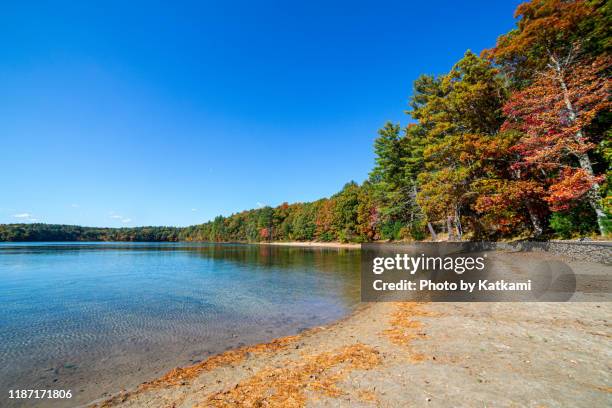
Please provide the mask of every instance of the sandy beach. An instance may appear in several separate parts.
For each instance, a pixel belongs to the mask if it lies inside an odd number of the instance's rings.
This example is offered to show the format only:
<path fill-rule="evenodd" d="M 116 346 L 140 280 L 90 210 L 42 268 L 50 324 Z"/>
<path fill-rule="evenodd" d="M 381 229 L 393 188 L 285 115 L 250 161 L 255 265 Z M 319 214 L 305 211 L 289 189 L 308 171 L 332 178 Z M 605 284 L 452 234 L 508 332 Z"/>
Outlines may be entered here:
<path fill-rule="evenodd" d="M 390 407 L 423 406 L 441 407 L 506 406 L 552 407 L 561 406 L 584 407 L 609 406 L 612 402 L 612 376 L 610 372 L 612 328 L 609 321 L 612 305 L 606 302 L 576 303 L 365 303 L 348 317 L 328 326 L 315 328 L 267 343 L 235 349 L 209 358 L 193 366 L 177 368 L 161 377 L 91 405 L 101 407 Z M 576 266 L 588 267 L 590 272 L 608 273 L 609 266 L 585 263 Z M 518 254 L 529 257 L 549 255 Z"/>
<path fill-rule="evenodd" d="M 289 242 L 260 242 L 256 244 L 261 245 L 285 246 L 296 247 L 301 247 L 328 248 L 332 249 L 335 248 L 356 249 L 360 249 L 361 245 L 362 244 L 356 243 L 326 242 L 316 242 L 310 241 L 306 242 L 293 241 Z"/>

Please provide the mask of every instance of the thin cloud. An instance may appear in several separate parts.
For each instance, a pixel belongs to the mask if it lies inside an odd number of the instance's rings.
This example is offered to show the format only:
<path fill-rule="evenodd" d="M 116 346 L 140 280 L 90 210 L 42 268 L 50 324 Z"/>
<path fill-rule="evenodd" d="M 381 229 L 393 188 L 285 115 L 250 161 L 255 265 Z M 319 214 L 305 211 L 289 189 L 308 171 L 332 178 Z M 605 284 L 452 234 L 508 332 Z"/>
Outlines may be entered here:
<path fill-rule="evenodd" d="M 18 219 L 21 221 L 35 222 L 39 221 L 37 217 L 36 219 L 31 213 L 23 212 L 25 213 L 18 213 L 13 215 L 13 217 Z"/>
<path fill-rule="evenodd" d="M 128 223 L 132 221 L 132 219 L 119 214 L 115 214 L 114 212 L 110 212 L 110 213 L 109 217 L 113 219 L 118 220 L 122 223 Z"/>
<path fill-rule="evenodd" d="M 192 208 L 191 211 L 194 212 L 198 211 L 198 209 L 196 208 Z"/>

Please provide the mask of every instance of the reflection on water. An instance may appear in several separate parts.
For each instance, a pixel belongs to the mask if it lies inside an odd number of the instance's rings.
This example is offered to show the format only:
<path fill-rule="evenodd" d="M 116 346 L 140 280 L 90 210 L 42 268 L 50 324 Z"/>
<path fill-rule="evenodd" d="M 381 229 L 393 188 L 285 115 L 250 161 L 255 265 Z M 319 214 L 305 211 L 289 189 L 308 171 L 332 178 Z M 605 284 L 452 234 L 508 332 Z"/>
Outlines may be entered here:
<path fill-rule="evenodd" d="M 223 244 L 166 243 L 9 243 L 0 245 L 0 361 L 0 382 L 3 406 L 9 388 L 72 389 L 75 396 L 71 401 L 39 402 L 41 406 L 73 406 L 102 396 L 104 392 L 135 385 L 178 365 L 183 365 L 229 348 L 295 333 L 301 329 L 333 321 L 347 314 L 359 301 L 359 250 Z"/>

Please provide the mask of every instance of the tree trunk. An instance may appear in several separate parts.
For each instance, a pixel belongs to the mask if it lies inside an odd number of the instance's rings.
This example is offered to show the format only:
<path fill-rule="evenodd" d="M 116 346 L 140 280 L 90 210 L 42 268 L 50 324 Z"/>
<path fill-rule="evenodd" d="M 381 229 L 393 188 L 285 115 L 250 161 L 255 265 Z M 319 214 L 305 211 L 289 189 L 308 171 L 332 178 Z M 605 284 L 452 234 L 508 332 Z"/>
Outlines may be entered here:
<path fill-rule="evenodd" d="M 606 234 L 605 222 L 607 218 L 600 201 L 600 187 L 598 183 L 594 182 L 586 196 L 588 202 L 595 212 L 600 235 Z M 557 79 L 562 90 L 564 102 L 571 122 L 575 122 L 577 118 L 577 113 L 570 99 L 568 89 L 563 76 L 563 70 L 558 60 L 552 56 L 550 57 L 557 75 Z M 589 176 L 594 177 L 592 165 L 587 153 L 576 153 L 580 166 Z M 583 130 L 578 130 L 574 137 L 578 144 L 582 144 L 584 139 Z"/>
<path fill-rule="evenodd" d="M 427 224 L 428 228 L 433 240 L 436 241 L 437 241 L 437 235 L 431 223 L 432 222 L 427 222 Z"/>
<path fill-rule="evenodd" d="M 600 195 L 600 184 L 595 181 L 586 195 L 588 202 L 595 212 L 600 235 L 604 235 L 606 232 L 606 228 L 605 223 L 607 219 L 607 215 L 605 213 L 601 204 Z M 581 167 L 589 176 L 593 177 L 594 175 L 590 159 L 586 153 L 578 155 L 579 162 Z M 578 137 L 582 137 L 582 132 L 578 131 Z"/>
<path fill-rule="evenodd" d="M 458 240 L 461 241 L 462 239 L 462 235 L 463 233 L 462 228 L 459 211 L 457 209 L 455 212 L 455 223 Z"/>
<path fill-rule="evenodd" d="M 534 233 L 534 237 L 538 237 L 542 235 L 543 231 L 543 227 L 542 222 L 540 218 L 535 209 L 531 200 L 527 199 L 526 201 L 526 205 L 532 224 Z"/>
<path fill-rule="evenodd" d="M 448 241 L 452 241 L 454 237 L 452 225 L 452 217 L 448 215 L 447 220 L 448 239 Z"/>

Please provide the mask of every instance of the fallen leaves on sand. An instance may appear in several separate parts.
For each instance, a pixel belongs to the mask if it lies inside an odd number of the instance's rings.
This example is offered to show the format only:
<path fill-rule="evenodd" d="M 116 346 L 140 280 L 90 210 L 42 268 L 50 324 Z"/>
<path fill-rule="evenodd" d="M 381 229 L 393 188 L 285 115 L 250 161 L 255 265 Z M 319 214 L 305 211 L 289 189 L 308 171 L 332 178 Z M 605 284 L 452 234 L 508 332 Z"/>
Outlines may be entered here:
<path fill-rule="evenodd" d="M 301 336 L 297 335 L 295 336 L 289 336 L 273 340 L 272 342 L 249 346 L 227 351 L 221 354 L 213 356 L 200 363 L 191 366 L 175 368 L 162 377 L 150 382 L 143 383 L 139 388 L 141 390 L 162 386 L 175 385 L 179 385 L 198 376 L 205 371 L 209 371 L 218 367 L 237 363 L 243 360 L 249 353 L 256 354 L 267 352 L 273 352 L 284 349 L 291 343 L 297 340 Z"/>
<path fill-rule="evenodd" d="M 422 309 L 423 304 L 414 302 L 403 302 L 397 304 L 396 310 L 392 313 L 390 322 L 391 328 L 384 330 L 383 333 L 386 336 L 395 344 L 403 346 L 407 346 L 416 338 L 424 334 L 419 332 L 423 325 L 421 322 L 413 320 L 414 317 L 425 316 L 434 316 L 435 314 Z M 421 361 L 426 358 L 421 354 L 411 353 L 410 357 L 412 361 Z"/>
<path fill-rule="evenodd" d="M 213 356 L 195 365 L 184 367 L 178 367 L 173 369 L 163 376 L 152 381 L 143 383 L 134 391 L 124 391 L 98 404 L 91 405 L 93 407 L 104 408 L 111 407 L 124 402 L 133 395 L 140 392 L 162 387 L 184 385 L 190 380 L 197 377 L 202 373 L 219 367 L 237 363 L 245 359 L 248 354 L 256 354 L 268 352 L 273 352 L 287 348 L 292 343 L 299 339 L 302 335 L 296 335 L 276 339 L 268 343 L 258 344 L 224 352 L 218 355 Z"/>
<path fill-rule="evenodd" d="M 368 390 L 359 390 L 357 394 L 359 399 L 365 402 L 375 402 L 377 401 L 377 397 L 375 392 Z"/>
<path fill-rule="evenodd" d="M 113 406 L 124 402 L 128 399 L 131 394 L 131 393 L 124 390 L 122 390 L 122 391 L 112 397 L 107 399 L 99 404 L 95 403 L 91 405 L 91 408 L 105 408 Z"/>
<path fill-rule="evenodd" d="M 378 351 L 371 347 L 360 343 L 356 343 L 330 352 L 325 352 L 315 355 L 304 356 L 300 361 L 288 361 L 283 367 L 265 368 L 249 378 L 237 384 L 234 388 L 210 395 L 198 407 L 276 407 L 291 408 L 304 407 L 306 400 L 306 392 L 308 391 L 336 398 L 344 393 L 336 384 L 344 378 L 353 370 L 359 369 L 363 370 L 370 369 L 379 364 L 381 360 Z"/>

